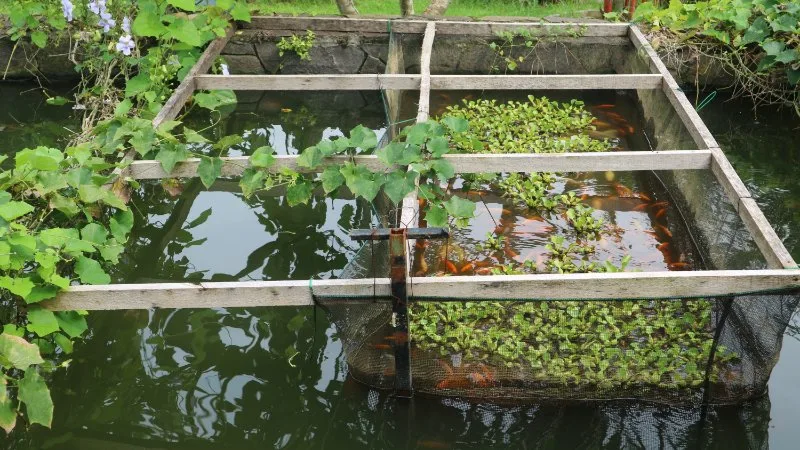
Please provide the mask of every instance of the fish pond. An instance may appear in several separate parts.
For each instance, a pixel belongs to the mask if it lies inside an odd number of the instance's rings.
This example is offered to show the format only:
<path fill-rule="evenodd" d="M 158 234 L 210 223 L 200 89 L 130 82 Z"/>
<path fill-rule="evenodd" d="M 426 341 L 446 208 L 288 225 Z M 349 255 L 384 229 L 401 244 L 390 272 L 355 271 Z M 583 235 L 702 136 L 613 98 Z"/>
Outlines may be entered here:
<path fill-rule="evenodd" d="M 702 409 L 629 401 L 599 402 L 500 402 L 420 395 L 408 402 L 359 383 L 348 375 L 343 339 L 322 308 L 221 308 L 95 312 L 89 316 L 90 334 L 76 346 L 69 367 L 56 373 L 51 384 L 56 409 L 52 428 L 19 428 L 3 441 L 9 449 L 282 448 L 396 448 L 400 449 L 661 447 L 790 448 L 800 437 L 796 425 L 800 392 L 795 375 L 800 369 L 800 342 L 788 335 L 767 395 L 743 405 Z M 361 247 L 346 235 L 351 228 L 367 228 L 385 220 L 386 210 L 342 195 L 333 199 L 315 195 L 308 204 L 288 208 L 280 188 L 244 199 L 235 183 L 219 182 L 208 192 L 191 179 L 143 183 L 131 196 L 138 219 L 118 272 L 112 274 L 116 282 L 213 281 L 328 278 L 340 276 Z M 596 241 L 597 262 L 620 266 L 628 254 L 632 269 L 657 270 L 704 269 L 704 264 L 689 234 L 693 225 L 677 218 L 656 177 L 619 173 L 560 174 L 551 183 L 556 194 L 573 196 L 593 209 L 592 216 L 614 233 Z M 482 199 L 475 219 L 447 243 L 418 244 L 415 268 L 422 275 L 522 269 L 525 261 L 544 266 L 551 227 L 574 228 L 569 219 L 532 213 L 512 191 L 477 177 L 448 187 L 463 195 Z M 195 129 L 214 137 L 241 135 L 231 154 L 245 155 L 258 146 L 271 145 L 281 154 L 293 154 L 323 138 L 340 135 L 360 122 L 379 132 L 388 126 L 380 95 L 358 93 L 358 98 L 284 93 L 258 95 L 217 117 L 188 112 Z M 725 103 L 719 98 L 701 113 L 795 257 L 800 257 L 797 197 L 800 193 L 791 145 L 800 138 L 795 117 L 762 114 L 755 119 L 744 102 Z M 597 127 L 617 149 L 649 149 L 633 102 L 623 92 L 583 100 L 603 125 Z M 21 126 L 63 128 L 70 118 L 44 106 Z M 439 115 L 471 93 L 449 93 L 431 106 Z M 505 237 L 484 249 L 486 234 Z"/>

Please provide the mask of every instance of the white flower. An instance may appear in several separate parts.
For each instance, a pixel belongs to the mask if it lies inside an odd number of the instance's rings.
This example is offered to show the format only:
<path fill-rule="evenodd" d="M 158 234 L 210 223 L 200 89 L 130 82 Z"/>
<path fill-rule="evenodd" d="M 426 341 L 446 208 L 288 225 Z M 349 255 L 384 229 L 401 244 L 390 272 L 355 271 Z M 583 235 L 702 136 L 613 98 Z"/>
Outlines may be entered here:
<path fill-rule="evenodd" d="M 130 56 L 132 51 L 135 47 L 135 43 L 130 35 L 124 35 L 119 38 L 118 44 L 117 42 L 116 47 L 116 51 L 120 52 L 126 56 Z"/>
<path fill-rule="evenodd" d="M 62 8 L 63 14 L 67 21 L 70 22 L 73 20 L 73 14 L 74 6 L 70 0 L 62 0 Z"/>
<path fill-rule="evenodd" d="M 121 27 L 124 33 L 129 34 L 131 33 L 131 25 L 130 18 L 126 16 L 126 17 L 123 18 L 122 22 Z"/>
<path fill-rule="evenodd" d="M 101 12 L 106 10 L 106 4 L 105 0 L 91 0 L 93 1 L 89 2 L 88 6 L 91 12 L 95 14 L 100 15 Z"/>
<path fill-rule="evenodd" d="M 103 29 L 106 33 L 110 31 L 110 29 L 114 27 L 116 23 L 114 19 L 112 18 L 111 14 L 106 11 L 102 11 L 100 15 L 100 19 L 99 24 Z"/>
<path fill-rule="evenodd" d="M 229 75 L 230 75 L 229 70 L 229 68 L 227 64 L 221 64 L 220 66 L 221 74 L 226 76 Z"/>

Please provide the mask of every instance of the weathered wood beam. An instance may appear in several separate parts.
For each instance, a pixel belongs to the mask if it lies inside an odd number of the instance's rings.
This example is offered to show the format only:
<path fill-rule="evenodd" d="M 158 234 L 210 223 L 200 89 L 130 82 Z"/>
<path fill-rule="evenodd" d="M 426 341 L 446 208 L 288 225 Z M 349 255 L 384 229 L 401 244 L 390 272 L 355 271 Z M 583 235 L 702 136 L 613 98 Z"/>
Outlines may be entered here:
<path fill-rule="evenodd" d="M 196 89 L 223 89 L 261 91 L 310 90 L 368 90 L 391 89 L 415 90 L 419 89 L 421 76 L 416 74 L 340 74 L 338 75 L 203 75 L 196 77 Z"/>
<path fill-rule="evenodd" d="M 420 72 L 421 76 L 420 87 L 420 94 L 418 106 L 417 122 L 423 122 L 429 119 L 429 113 L 431 82 L 431 76 L 430 71 L 432 50 L 436 30 L 436 26 L 435 22 L 428 22 L 422 43 L 420 61 Z"/>
<path fill-rule="evenodd" d="M 680 272 L 641 272 L 488 276 L 414 277 L 412 299 L 426 300 L 507 299 L 526 300 L 678 298 L 704 296 L 720 296 L 786 289 L 800 287 L 800 270 L 756 270 L 734 271 L 716 271 Z M 284 306 L 310 306 L 314 304 L 312 295 L 324 299 L 362 297 L 364 301 L 369 301 L 373 294 L 373 279 L 349 279 L 345 280 L 295 281 L 261 281 L 106 285 L 96 286 L 74 286 L 59 294 L 57 298 L 40 303 L 50 310 L 108 310 L 131 309 Z M 389 278 L 374 279 L 375 290 L 378 298 L 387 298 L 389 294 Z"/>
<path fill-rule="evenodd" d="M 456 173 L 531 172 L 576 172 L 613 170 L 618 171 L 710 169 L 712 155 L 710 150 L 672 150 L 670 151 L 631 151 L 588 153 L 532 154 L 450 154 L 443 157 L 454 165 Z M 195 177 L 200 160 L 195 157 L 177 164 L 171 173 L 166 173 L 159 162 L 154 160 L 134 161 L 129 167 L 130 177 L 137 179 L 151 179 Z M 327 165 L 335 165 L 350 161 L 351 157 L 340 156 L 323 159 L 323 165 L 313 170 L 296 166 L 297 155 L 275 155 L 276 162 L 271 169 L 277 171 L 284 167 L 303 172 L 319 172 Z M 249 165 L 249 157 L 223 157 L 222 177 L 239 176 Z M 357 164 L 362 164 L 374 171 L 386 167 L 373 155 L 353 156 Z"/>
<path fill-rule="evenodd" d="M 429 21 L 417 19 L 385 18 L 306 17 L 257 16 L 252 18 L 250 23 L 242 24 L 242 29 L 255 30 L 287 30 L 304 31 L 308 29 L 315 31 L 353 32 L 368 33 L 388 33 L 390 30 L 395 33 L 423 33 Z M 513 31 L 523 29 L 536 31 L 541 30 L 543 34 L 566 32 L 580 36 L 626 36 L 628 25 L 623 23 L 586 23 L 508 22 L 467 21 L 441 20 L 435 22 L 441 25 L 441 34 L 492 36 L 501 31 Z"/>
<path fill-rule="evenodd" d="M 487 75 L 434 75 L 430 76 L 431 89 L 440 90 L 472 90 L 476 89 L 497 90 L 524 90 L 547 89 L 555 90 L 566 89 L 580 90 L 593 89 L 656 89 L 662 87 L 662 76 L 658 74 L 581 74 L 579 75 L 511 75 L 507 76 Z"/>
<path fill-rule="evenodd" d="M 745 225 L 749 231 L 756 244 L 764 256 L 770 268 L 777 269 L 796 269 L 797 265 L 756 203 L 754 199 L 750 198 L 740 198 L 738 208 L 739 214 Z"/>
<path fill-rule="evenodd" d="M 663 79 L 662 89 L 699 149 L 718 148 L 718 144 L 680 88 L 677 82 L 655 52 L 640 29 L 636 26 L 630 26 L 629 36 L 634 45 L 647 59 L 652 73 L 662 74 Z"/>
<path fill-rule="evenodd" d="M 750 198 L 751 194 L 738 175 L 720 148 L 711 149 L 712 155 L 712 160 L 711 169 L 717 181 L 722 187 L 731 202 L 735 207 L 739 212 L 739 200 L 743 198 Z"/>

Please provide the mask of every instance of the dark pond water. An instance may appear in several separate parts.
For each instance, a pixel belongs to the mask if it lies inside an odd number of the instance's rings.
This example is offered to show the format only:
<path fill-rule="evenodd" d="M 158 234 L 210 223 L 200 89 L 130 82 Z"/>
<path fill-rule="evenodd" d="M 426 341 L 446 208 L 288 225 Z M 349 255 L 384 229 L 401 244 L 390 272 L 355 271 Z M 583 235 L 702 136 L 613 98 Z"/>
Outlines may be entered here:
<path fill-rule="evenodd" d="M 796 422 L 800 412 L 800 341 L 787 337 L 781 359 L 771 381 L 769 395 L 741 406 L 705 410 L 628 402 L 510 405 L 421 397 L 408 402 L 358 384 L 347 376 L 342 340 L 322 310 L 307 308 L 216 308 L 210 309 L 98 312 L 90 315 L 91 334 L 76 349 L 71 367 L 56 374 L 51 384 L 56 407 L 52 431 L 36 426 L 19 430 L 3 441 L 6 448 L 23 449 L 286 448 L 300 449 L 619 448 L 795 448 L 800 436 Z M 316 199 L 309 205 L 287 209 L 281 196 L 261 196 L 245 201 L 224 183 L 211 192 L 201 192 L 196 184 L 187 183 L 172 197 L 159 185 L 146 185 L 133 197 L 141 218 L 126 257 L 129 264 L 114 275 L 118 280 L 135 282 L 192 279 L 220 280 L 336 277 L 358 247 L 345 236 L 350 227 L 369 227 L 377 218 L 369 206 L 346 199 Z M 795 171 L 799 122 L 790 115 L 772 118 L 760 114 L 757 124 L 744 105 L 718 100 L 701 112 L 797 259 L 800 255 L 796 197 L 800 190 Z M 246 119 L 224 120 L 207 130 L 221 135 L 249 132 L 291 154 L 335 130 L 347 130 L 362 120 L 379 130 L 385 123 L 382 108 L 363 107 L 357 118 L 338 112 L 287 133 L 288 123 L 257 113 L 247 125 Z M 303 98 L 279 104 L 296 112 Z"/>

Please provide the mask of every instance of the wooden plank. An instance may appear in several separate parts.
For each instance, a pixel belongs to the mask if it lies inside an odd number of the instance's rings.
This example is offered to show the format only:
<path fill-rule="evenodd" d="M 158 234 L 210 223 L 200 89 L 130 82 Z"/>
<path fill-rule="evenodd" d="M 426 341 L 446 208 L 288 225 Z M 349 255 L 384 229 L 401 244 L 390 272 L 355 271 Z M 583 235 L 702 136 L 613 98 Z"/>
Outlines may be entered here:
<path fill-rule="evenodd" d="M 315 296 L 360 296 L 369 299 L 373 293 L 373 279 L 353 280 L 341 280 L 256 281 L 234 282 L 180 283 L 94 285 L 74 286 L 61 293 L 54 299 L 41 305 L 51 310 L 108 310 L 131 309 L 169 308 L 251 307 L 258 306 L 313 306 L 312 291 Z M 377 279 L 375 283 L 377 295 L 382 297 L 389 295 L 389 279 Z"/>
<path fill-rule="evenodd" d="M 414 90 L 419 89 L 421 76 L 416 74 L 359 74 L 325 75 L 319 74 L 315 75 L 201 75 L 196 77 L 196 89 L 224 89 L 257 91 L 296 90 L 367 90 L 390 89 L 405 89 Z"/>
<path fill-rule="evenodd" d="M 711 169 L 718 182 L 724 189 L 729 199 L 738 211 L 740 205 L 738 201 L 742 198 L 750 198 L 751 194 L 738 175 L 721 149 L 711 149 L 712 157 Z"/>
<path fill-rule="evenodd" d="M 579 75 L 511 75 L 507 76 L 493 75 L 430 75 L 431 89 L 442 90 L 468 90 L 479 89 L 506 90 L 565 89 L 583 90 L 588 89 L 656 89 L 662 87 L 662 76 L 658 74 L 596 74 L 588 75 L 583 74 Z"/>
<path fill-rule="evenodd" d="M 414 297 L 462 299 L 602 299 L 671 298 L 706 296 L 723 296 L 727 294 L 774 290 L 800 286 L 800 270 L 755 270 L 751 271 L 647 272 L 598 273 L 576 274 L 551 274 L 500 276 L 462 276 L 413 278 Z"/>
<path fill-rule="evenodd" d="M 171 173 L 166 173 L 159 162 L 155 160 L 141 160 L 132 162 L 129 168 L 129 176 L 135 179 L 189 178 L 197 176 L 196 172 L 200 162 L 200 158 L 191 158 L 177 164 Z M 304 173 L 321 171 L 328 165 L 340 165 L 349 161 L 355 161 L 356 164 L 363 165 L 374 171 L 379 170 L 386 167 L 373 155 L 357 156 L 353 157 L 347 156 L 337 156 L 325 159 L 322 165 L 316 169 L 312 170 L 297 166 L 297 155 L 275 155 L 276 162 L 271 168 L 276 171 L 286 167 Z M 249 165 L 249 156 L 223 158 L 222 177 L 231 177 L 240 176 Z"/>
<path fill-rule="evenodd" d="M 648 60 L 652 72 L 661 74 L 663 78 L 662 89 L 696 144 L 700 149 L 719 148 L 718 144 L 697 113 L 695 109 L 681 90 L 677 82 L 652 48 L 646 38 L 638 27 L 631 25 L 629 35 L 635 47 L 644 53 Z"/>
<path fill-rule="evenodd" d="M 414 277 L 412 298 L 453 300 L 476 299 L 607 299 L 669 298 L 688 296 L 721 296 L 800 287 L 800 270 L 752 270 L 746 271 L 656 272 L 642 272 L 492 276 Z M 342 280 L 298 281 L 262 281 L 102 285 L 75 286 L 59 294 L 55 299 L 42 302 L 43 307 L 53 310 L 108 310 L 131 309 L 281 306 L 313 306 L 312 292 L 317 297 L 339 298 L 354 297 L 373 298 L 373 279 L 346 279 Z M 386 298 L 389 293 L 389 278 L 379 278 L 374 281 L 378 298 Z"/>
<path fill-rule="evenodd" d="M 751 198 L 742 198 L 739 202 L 739 214 L 748 230 L 767 261 L 769 267 L 775 269 L 796 269 L 797 265 L 754 200 Z"/>
<path fill-rule="evenodd" d="M 420 73 L 422 77 L 420 84 L 420 97 L 418 107 L 417 122 L 423 122 L 428 120 L 429 114 L 430 93 L 431 85 L 431 76 L 430 71 L 432 50 L 435 34 L 435 22 L 429 22 L 426 28 L 421 48 L 420 65 Z"/>
<path fill-rule="evenodd" d="M 271 16 L 256 16 L 251 18 L 251 22 L 242 24 L 242 29 L 257 30 L 286 30 L 303 31 L 307 30 L 320 31 L 371 33 L 388 33 L 390 29 L 396 33 L 424 33 L 428 20 L 400 18 L 360 18 L 338 17 L 293 17 Z M 441 20 L 435 22 L 442 25 L 442 34 L 493 36 L 498 32 L 524 29 L 534 31 L 538 30 L 550 35 L 564 31 L 582 36 L 626 36 L 628 25 L 624 23 L 601 23 L 597 22 L 585 23 L 555 23 L 522 21 L 516 22 L 466 21 L 462 20 Z"/>
<path fill-rule="evenodd" d="M 711 152 L 699 150 L 674 150 L 670 151 L 630 151 L 587 153 L 529 154 L 450 154 L 444 156 L 455 168 L 456 173 L 528 172 L 564 172 L 609 171 L 672 170 L 709 169 L 711 162 Z"/>
<path fill-rule="evenodd" d="M 455 167 L 456 173 L 529 172 L 575 172 L 617 170 L 622 171 L 657 170 L 680 170 L 709 169 L 711 162 L 711 150 L 672 150 L 646 152 L 640 151 L 544 154 L 451 154 L 443 156 Z M 195 177 L 200 160 L 196 158 L 191 158 L 176 165 L 172 173 L 166 173 L 159 162 L 154 160 L 141 160 L 132 162 L 129 168 L 129 176 L 135 179 L 151 179 Z M 352 159 L 348 156 L 338 156 L 324 159 L 321 166 L 313 170 L 298 167 L 296 161 L 297 155 L 275 155 L 276 162 L 271 169 L 277 171 L 285 167 L 302 172 L 320 172 L 328 165 L 336 165 Z M 249 156 L 223 157 L 222 177 L 239 176 L 249 165 Z M 386 168 L 374 155 L 354 156 L 356 164 L 362 164 L 374 171 Z"/>

